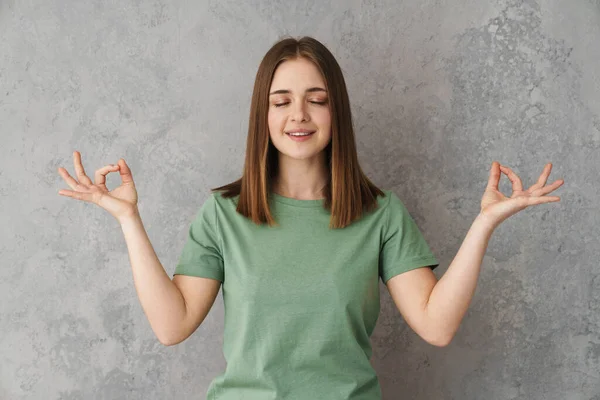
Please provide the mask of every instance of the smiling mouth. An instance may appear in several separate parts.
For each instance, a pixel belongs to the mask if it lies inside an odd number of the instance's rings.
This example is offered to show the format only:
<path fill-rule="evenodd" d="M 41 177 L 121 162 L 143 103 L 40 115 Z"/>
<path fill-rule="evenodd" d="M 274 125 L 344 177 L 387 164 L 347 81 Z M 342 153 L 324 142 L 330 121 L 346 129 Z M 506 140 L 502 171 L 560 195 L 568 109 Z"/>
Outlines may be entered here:
<path fill-rule="evenodd" d="M 317 131 L 312 131 L 314 132 L 307 133 L 295 134 L 293 135 L 289 133 L 285 133 L 289 136 L 294 137 L 302 137 L 309 136 L 315 133 Z"/>

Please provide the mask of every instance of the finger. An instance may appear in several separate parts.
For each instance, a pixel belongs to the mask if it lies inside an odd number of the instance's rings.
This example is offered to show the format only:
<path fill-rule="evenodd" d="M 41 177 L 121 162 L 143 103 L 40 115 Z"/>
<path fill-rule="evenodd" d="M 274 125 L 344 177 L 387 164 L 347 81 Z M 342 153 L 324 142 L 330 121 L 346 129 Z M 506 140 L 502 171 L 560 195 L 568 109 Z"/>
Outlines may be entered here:
<path fill-rule="evenodd" d="M 77 176 L 80 182 L 85 184 L 87 185 L 91 185 L 93 184 L 91 180 L 85 173 L 85 171 L 81 161 L 81 154 L 77 151 L 73 152 L 74 158 L 74 165 L 76 173 Z"/>
<path fill-rule="evenodd" d="M 513 192 L 520 191 L 518 192 L 523 191 L 522 183 L 520 179 L 509 167 L 500 165 L 500 170 L 506 174 L 509 179 L 512 183 L 512 188 Z"/>
<path fill-rule="evenodd" d="M 71 177 L 67 170 L 65 168 L 59 167 L 58 170 L 59 173 L 70 187 L 73 189 L 77 189 L 80 184 L 80 183 L 75 180 L 75 179 Z"/>
<path fill-rule="evenodd" d="M 110 164 L 108 165 L 103 167 L 95 171 L 95 184 L 97 185 L 101 185 L 105 187 L 106 177 L 107 173 L 114 172 L 119 169 L 119 165 Z"/>
<path fill-rule="evenodd" d="M 533 190 L 531 193 L 532 196 L 543 196 L 555 190 L 559 187 L 564 183 L 564 180 L 560 179 L 552 183 L 551 185 L 545 186 L 541 188 Z"/>
<path fill-rule="evenodd" d="M 545 165 L 543 170 L 535 185 L 534 186 L 540 187 L 540 188 L 545 186 L 548 178 L 550 174 L 552 167 L 552 165 L 553 164 L 549 163 Z"/>
<path fill-rule="evenodd" d="M 119 171 L 123 183 L 129 183 L 133 182 L 133 179 L 131 171 L 127 164 L 123 158 L 120 158 L 118 162 L 118 166 L 120 167 Z"/>
<path fill-rule="evenodd" d="M 500 164 L 496 161 L 493 161 L 492 164 L 490 171 L 487 187 L 487 189 L 493 189 L 498 190 L 498 186 L 501 174 L 499 167 Z"/>
<path fill-rule="evenodd" d="M 62 189 L 57 192 L 61 195 L 89 202 L 92 202 L 92 198 L 93 194 L 88 192 L 71 191 L 71 190 Z"/>
<path fill-rule="evenodd" d="M 561 201 L 559 196 L 542 196 L 540 197 L 530 197 L 529 196 L 527 205 L 534 205 L 548 203 L 553 202 L 557 202 Z"/>

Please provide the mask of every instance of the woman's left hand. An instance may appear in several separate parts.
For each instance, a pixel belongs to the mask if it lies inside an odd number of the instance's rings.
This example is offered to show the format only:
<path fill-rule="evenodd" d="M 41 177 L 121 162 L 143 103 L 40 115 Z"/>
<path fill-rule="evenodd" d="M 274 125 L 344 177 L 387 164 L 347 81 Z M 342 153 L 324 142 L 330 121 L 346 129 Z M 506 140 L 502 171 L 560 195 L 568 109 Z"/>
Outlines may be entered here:
<path fill-rule="evenodd" d="M 552 168 L 552 163 L 546 164 L 542 173 L 536 183 L 526 190 L 523 190 L 522 183 L 520 179 L 509 167 L 500 165 L 500 163 L 494 161 L 491 168 L 488 183 L 481 202 L 481 209 L 480 213 L 485 219 L 490 221 L 495 226 L 497 226 L 506 219 L 529 206 L 545 203 L 561 201 L 559 196 L 544 196 L 559 187 L 565 182 L 560 178 L 550 185 L 546 186 L 546 182 Z M 501 193 L 498 188 L 501 172 L 507 175 L 512 184 L 513 194 L 508 198 Z"/>

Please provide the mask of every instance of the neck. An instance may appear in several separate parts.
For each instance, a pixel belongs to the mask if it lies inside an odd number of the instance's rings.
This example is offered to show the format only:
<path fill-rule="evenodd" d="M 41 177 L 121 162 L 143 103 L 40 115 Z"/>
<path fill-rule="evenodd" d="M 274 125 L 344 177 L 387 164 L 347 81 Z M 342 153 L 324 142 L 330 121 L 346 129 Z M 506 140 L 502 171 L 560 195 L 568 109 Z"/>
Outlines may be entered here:
<path fill-rule="evenodd" d="M 317 199 L 321 199 L 325 197 L 323 191 L 328 182 L 328 171 L 323 157 L 317 161 L 309 162 L 309 160 L 287 159 L 280 156 L 278 172 L 272 183 L 271 190 L 276 193 L 285 197 L 308 200 Z"/>

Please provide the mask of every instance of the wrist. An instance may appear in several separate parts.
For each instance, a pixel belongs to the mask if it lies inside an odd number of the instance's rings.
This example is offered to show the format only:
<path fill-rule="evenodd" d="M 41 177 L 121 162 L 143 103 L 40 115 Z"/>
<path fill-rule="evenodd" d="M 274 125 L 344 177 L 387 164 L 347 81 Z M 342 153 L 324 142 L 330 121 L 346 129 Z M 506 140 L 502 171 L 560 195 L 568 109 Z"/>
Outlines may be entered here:
<path fill-rule="evenodd" d="M 501 223 L 485 214 L 481 213 L 479 213 L 475 219 L 474 223 L 475 223 L 484 227 L 492 231 Z"/>
<path fill-rule="evenodd" d="M 137 206 L 133 206 L 130 210 L 125 213 L 117 218 L 118 221 L 121 226 L 128 225 L 129 225 L 138 221 L 142 218 L 141 217 L 138 209 Z"/>

